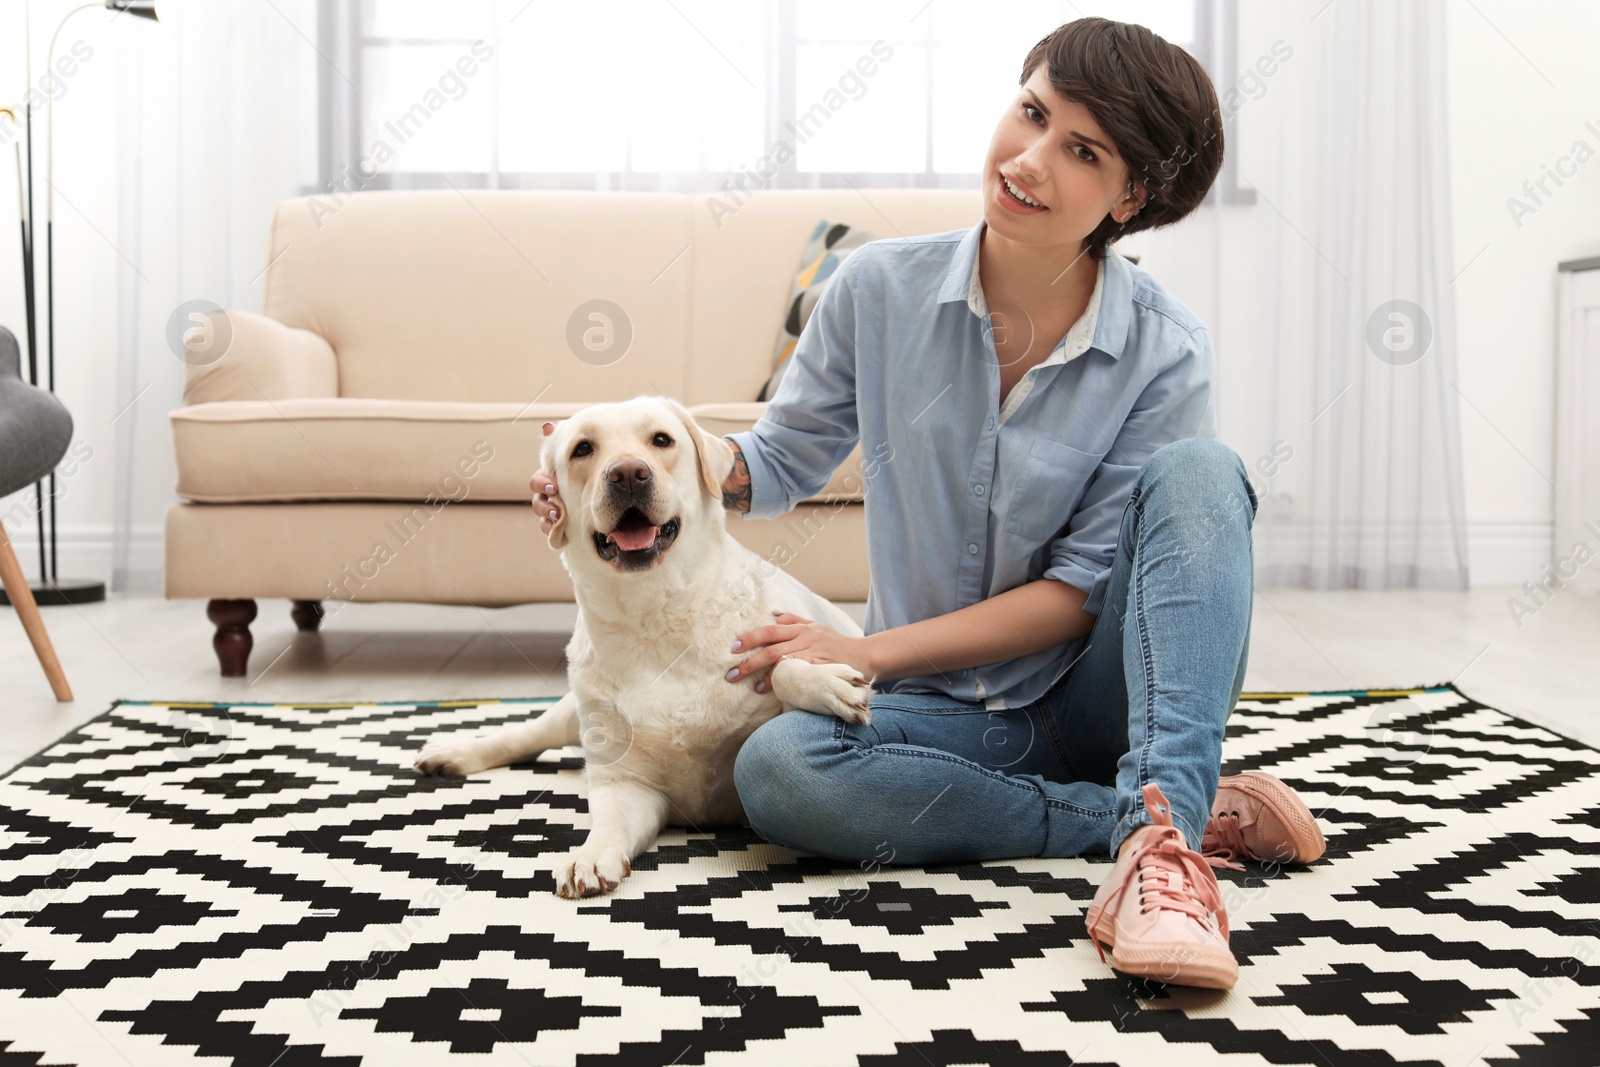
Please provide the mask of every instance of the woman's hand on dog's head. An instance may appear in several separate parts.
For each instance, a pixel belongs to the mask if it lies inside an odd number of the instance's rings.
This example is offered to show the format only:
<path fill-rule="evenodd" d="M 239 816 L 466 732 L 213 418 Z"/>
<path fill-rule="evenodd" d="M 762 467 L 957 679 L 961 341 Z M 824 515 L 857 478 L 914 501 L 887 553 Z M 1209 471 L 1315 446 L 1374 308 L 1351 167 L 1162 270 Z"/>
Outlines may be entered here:
<path fill-rule="evenodd" d="M 542 533 L 548 535 L 560 517 L 561 504 L 559 500 L 557 482 L 554 474 L 541 469 L 536 471 L 530 479 L 530 489 L 533 493 L 533 505 L 540 517 Z M 553 433 L 555 428 L 554 422 L 546 422 L 542 425 L 543 435 L 547 437 Z"/>
<path fill-rule="evenodd" d="M 540 517 L 541 531 L 547 535 L 559 518 L 561 505 L 558 487 L 553 474 L 540 470 L 535 472 L 530 480 L 530 488 L 533 492 L 533 505 Z"/>

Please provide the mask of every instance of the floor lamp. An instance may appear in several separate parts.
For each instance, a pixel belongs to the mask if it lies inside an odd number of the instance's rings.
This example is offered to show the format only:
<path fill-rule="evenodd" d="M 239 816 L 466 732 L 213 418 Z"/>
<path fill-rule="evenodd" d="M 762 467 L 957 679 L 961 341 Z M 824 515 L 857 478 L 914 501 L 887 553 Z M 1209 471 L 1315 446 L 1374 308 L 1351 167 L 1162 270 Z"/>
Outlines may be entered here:
<path fill-rule="evenodd" d="M 96 602 L 105 599 L 105 584 L 99 580 L 61 579 L 58 572 L 57 545 L 56 482 L 54 470 L 48 476 L 48 493 L 41 482 L 35 484 L 40 552 L 39 582 L 30 584 L 36 601 L 40 606 Z M 27 149 L 26 196 L 19 183 L 19 213 L 23 213 L 22 226 L 29 373 L 30 384 L 39 385 L 36 331 L 36 287 L 34 277 L 33 153 L 31 131 L 32 106 L 23 106 Z M 46 388 L 54 394 L 55 384 L 53 250 L 53 111 L 54 93 L 47 93 L 45 106 L 47 119 L 46 200 Z M 156 4 L 150 0 L 106 0 L 77 6 L 63 16 L 52 35 L 47 53 L 47 71 L 54 71 L 54 51 L 62 28 L 75 13 L 97 7 L 157 21 Z M 25 4 L 25 65 L 27 82 L 31 91 L 31 4 Z M 0 592 L 0 605 L 10 601 Z"/>

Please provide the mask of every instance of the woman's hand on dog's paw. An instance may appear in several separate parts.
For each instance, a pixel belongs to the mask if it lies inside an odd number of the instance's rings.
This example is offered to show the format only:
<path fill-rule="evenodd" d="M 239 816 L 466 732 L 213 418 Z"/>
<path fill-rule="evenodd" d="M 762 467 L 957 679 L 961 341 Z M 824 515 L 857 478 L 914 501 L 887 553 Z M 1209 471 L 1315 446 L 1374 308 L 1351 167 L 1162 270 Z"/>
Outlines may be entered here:
<path fill-rule="evenodd" d="M 756 677 L 754 688 L 755 692 L 763 694 L 771 691 L 772 685 L 771 678 L 773 667 L 769 666 Z M 775 622 L 786 624 L 798 624 L 809 623 L 813 621 L 791 613 L 774 610 L 773 614 Z"/>
<path fill-rule="evenodd" d="M 846 636 L 825 625 L 792 613 L 775 611 L 772 623 L 737 635 L 731 652 L 752 652 L 724 675 L 728 681 L 737 682 L 756 676 L 756 691 L 767 692 L 771 689 L 770 671 L 780 659 L 788 656 L 814 663 L 852 663 L 861 657 L 861 638 Z"/>
<path fill-rule="evenodd" d="M 559 488 L 553 474 L 540 470 L 535 472 L 530 481 L 530 488 L 533 492 L 533 506 L 540 517 L 541 531 L 547 535 L 560 517 L 561 503 L 559 497 Z"/>

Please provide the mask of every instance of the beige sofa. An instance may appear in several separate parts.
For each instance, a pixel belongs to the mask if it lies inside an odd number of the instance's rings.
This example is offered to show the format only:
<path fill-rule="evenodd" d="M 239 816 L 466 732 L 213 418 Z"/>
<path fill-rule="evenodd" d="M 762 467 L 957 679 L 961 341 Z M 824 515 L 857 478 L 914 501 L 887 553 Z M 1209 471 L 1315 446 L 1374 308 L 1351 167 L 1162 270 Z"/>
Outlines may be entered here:
<path fill-rule="evenodd" d="M 766 406 L 758 402 L 802 250 L 819 218 L 846 222 L 885 237 L 943 232 L 974 226 L 982 210 L 977 190 L 791 190 L 758 192 L 744 200 L 688 194 L 444 190 L 366 193 L 285 201 L 276 210 L 268 242 L 261 314 L 230 310 L 212 316 L 213 337 L 195 332 L 182 408 L 171 413 L 180 499 L 166 515 L 165 595 L 207 600 L 224 674 L 245 674 L 256 597 L 290 598 L 300 629 L 315 629 L 327 600 L 432 602 L 486 607 L 572 599 L 568 575 L 540 533 L 526 484 L 536 465 L 542 423 L 592 403 L 659 393 L 678 398 L 714 433 L 749 429 Z M 852 455 L 821 494 L 781 520 L 731 520 L 735 537 L 832 599 L 862 600 L 868 588 L 858 455 Z"/>

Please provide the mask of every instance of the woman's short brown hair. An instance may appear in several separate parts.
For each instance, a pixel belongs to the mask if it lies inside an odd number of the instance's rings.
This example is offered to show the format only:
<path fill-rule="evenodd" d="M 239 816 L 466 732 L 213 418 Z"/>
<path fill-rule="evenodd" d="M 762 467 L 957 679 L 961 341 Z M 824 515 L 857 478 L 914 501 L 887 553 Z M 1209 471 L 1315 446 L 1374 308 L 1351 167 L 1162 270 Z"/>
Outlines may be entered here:
<path fill-rule="evenodd" d="M 1140 25 L 1087 16 L 1064 24 L 1034 45 L 1025 59 L 1020 84 L 1025 84 L 1041 62 L 1047 64 L 1048 81 L 1057 93 L 1084 106 L 1108 136 L 1128 168 L 1130 179 L 1149 193 L 1144 206 L 1124 224 L 1108 215 L 1086 240 L 1092 259 L 1103 259 L 1109 244 L 1121 236 L 1174 223 L 1191 213 L 1204 200 L 1223 162 L 1224 144 L 1219 103 L 1212 81 L 1195 57 Z"/>

